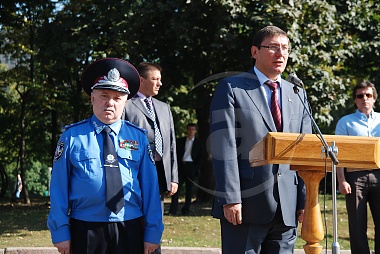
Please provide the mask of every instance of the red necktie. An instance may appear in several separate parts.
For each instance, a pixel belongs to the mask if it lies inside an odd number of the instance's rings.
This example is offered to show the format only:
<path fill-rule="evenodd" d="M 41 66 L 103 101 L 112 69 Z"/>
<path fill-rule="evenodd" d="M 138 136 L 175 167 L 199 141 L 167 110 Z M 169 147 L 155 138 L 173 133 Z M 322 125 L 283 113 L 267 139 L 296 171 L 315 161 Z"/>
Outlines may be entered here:
<path fill-rule="evenodd" d="M 271 112 L 277 131 L 280 132 L 282 131 L 282 127 L 281 110 L 279 106 L 279 103 L 277 99 L 277 92 L 278 82 L 273 82 L 269 80 L 264 83 L 265 84 L 272 90 L 271 103 Z"/>

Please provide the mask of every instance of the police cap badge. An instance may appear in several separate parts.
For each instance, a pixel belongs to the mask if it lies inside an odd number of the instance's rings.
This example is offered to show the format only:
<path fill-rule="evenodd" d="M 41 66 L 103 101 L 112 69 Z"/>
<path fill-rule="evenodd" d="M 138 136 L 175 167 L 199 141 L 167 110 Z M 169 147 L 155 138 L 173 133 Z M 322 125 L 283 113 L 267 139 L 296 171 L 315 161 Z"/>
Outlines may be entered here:
<path fill-rule="evenodd" d="M 133 65 L 126 61 L 121 59 L 115 58 L 105 58 L 94 62 L 87 67 L 84 71 L 82 77 L 82 86 L 85 92 L 90 95 L 93 89 L 109 89 L 129 94 L 128 95 L 128 99 L 132 98 L 136 94 L 139 89 L 140 81 L 140 77 L 137 71 Z"/>

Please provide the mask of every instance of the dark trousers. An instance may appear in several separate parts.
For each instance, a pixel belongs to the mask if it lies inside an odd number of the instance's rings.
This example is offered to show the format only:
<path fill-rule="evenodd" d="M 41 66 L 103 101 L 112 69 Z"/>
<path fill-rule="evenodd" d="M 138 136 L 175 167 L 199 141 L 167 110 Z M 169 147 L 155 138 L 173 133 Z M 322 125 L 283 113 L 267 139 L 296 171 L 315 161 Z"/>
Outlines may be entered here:
<path fill-rule="evenodd" d="M 143 227 L 141 218 L 121 222 L 89 222 L 73 219 L 71 221 L 71 226 L 70 230 L 71 234 L 71 244 L 72 254 L 143 254 L 144 250 L 143 237 L 144 239 Z"/>
<path fill-rule="evenodd" d="M 167 185 L 166 181 L 165 172 L 162 159 L 161 161 L 155 161 L 156 168 L 157 172 L 159 185 L 160 193 L 160 197 L 162 212 L 162 216 L 164 213 L 164 198 L 168 190 L 167 189 Z M 160 254 L 161 252 L 161 245 L 159 245 L 159 247 L 151 254 Z"/>
<path fill-rule="evenodd" d="M 222 253 L 225 254 L 260 254 L 258 253 L 267 254 L 292 254 L 294 251 L 294 244 L 297 238 L 297 228 L 284 225 L 280 209 L 278 209 L 271 223 L 262 225 L 258 224 L 253 224 L 243 223 L 239 225 L 234 225 L 223 219 L 220 220 L 221 225 L 222 243 Z"/>
<path fill-rule="evenodd" d="M 197 170 L 198 170 L 193 162 L 182 162 L 179 166 L 179 184 L 177 193 L 172 196 L 171 204 L 169 212 L 170 213 L 174 215 L 177 213 L 178 207 L 178 200 L 183 184 L 185 184 L 185 203 L 183 207 L 182 208 L 182 213 L 187 215 L 190 211 L 191 202 L 194 190 L 194 182 L 197 176 Z"/>
<path fill-rule="evenodd" d="M 161 193 L 166 193 L 168 190 L 165 173 L 164 165 L 162 160 L 158 161 L 155 161 L 155 164 L 157 172 L 159 187 Z"/>
<path fill-rule="evenodd" d="M 351 185 L 351 194 L 346 194 L 346 206 L 348 215 L 351 253 L 354 254 L 366 254 L 370 253 L 367 235 L 367 203 L 368 203 L 371 211 L 375 227 L 375 253 L 380 253 L 380 170 L 375 170 L 369 171 L 346 172 L 345 175 L 346 181 Z"/>

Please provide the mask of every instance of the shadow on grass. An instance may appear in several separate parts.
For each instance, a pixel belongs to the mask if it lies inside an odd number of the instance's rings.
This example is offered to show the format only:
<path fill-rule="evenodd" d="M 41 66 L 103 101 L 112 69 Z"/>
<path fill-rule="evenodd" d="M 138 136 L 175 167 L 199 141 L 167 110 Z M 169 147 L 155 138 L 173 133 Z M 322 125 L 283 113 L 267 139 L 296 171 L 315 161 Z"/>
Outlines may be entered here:
<path fill-rule="evenodd" d="M 181 210 L 184 204 L 184 197 L 180 197 L 178 204 L 178 211 L 176 215 L 173 216 L 211 216 L 212 205 L 212 201 L 208 202 L 198 202 L 195 200 L 191 203 L 190 212 L 188 215 L 182 215 Z M 164 203 L 164 216 L 165 214 L 166 216 L 169 211 L 171 202 L 171 198 L 165 198 Z"/>
<path fill-rule="evenodd" d="M 209 216 L 211 217 L 212 206 L 212 202 L 202 203 L 204 202 L 193 202 L 190 209 L 190 213 L 187 215 L 185 216 Z M 170 208 L 170 199 L 165 199 L 164 208 L 164 212 L 166 217 L 168 212 Z M 181 209 L 184 204 L 183 202 L 179 202 L 178 207 L 178 211 L 176 215 L 173 216 L 183 216 L 181 213 Z"/>
<path fill-rule="evenodd" d="M 46 197 L 38 197 L 34 198 L 31 198 L 31 204 L 24 204 L 21 199 L 14 202 L 10 202 L 9 200 L 0 200 L 0 235 L 5 234 L 12 234 L 23 230 L 38 231 L 47 230 L 46 221 L 49 211 L 49 199 Z"/>
<path fill-rule="evenodd" d="M 11 203 L 10 199 L 4 200 L 0 200 L 0 234 L 15 233 L 21 230 L 39 231 L 43 230 L 47 230 L 46 222 L 49 211 L 49 197 L 35 197 L 31 199 L 31 204 L 26 206 L 21 199 Z M 191 212 L 188 216 L 209 216 L 211 217 L 212 203 L 202 203 L 194 202 L 191 207 Z M 169 211 L 170 205 L 170 199 L 165 200 L 165 212 Z M 179 202 L 179 212 L 182 207 L 183 203 Z M 182 216 L 180 212 L 176 216 Z"/>

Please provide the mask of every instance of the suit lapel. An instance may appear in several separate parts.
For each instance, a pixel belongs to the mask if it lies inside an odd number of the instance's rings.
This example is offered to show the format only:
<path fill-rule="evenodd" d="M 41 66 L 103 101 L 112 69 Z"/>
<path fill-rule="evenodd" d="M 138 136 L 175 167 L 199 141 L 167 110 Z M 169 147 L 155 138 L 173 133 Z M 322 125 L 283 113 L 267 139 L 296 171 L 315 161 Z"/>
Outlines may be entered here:
<path fill-rule="evenodd" d="M 156 99 L 152 97 L 152 99 L 153 107 L 155 111 L 156 117 L 158 121 L 159 122 L 162 117 L 162 110 L 160 108 L 160 104 L 157 99 Z"/>
<path fill-rule="evenodd" d="M 145 116 L 153 121 L 150 116 L 145 106 L 142 101 L 138 95 L 134 96 L 131 100 L 131 104 L 132 103 L 145 115 L 147 115 Z"/>
<path fill-rule="evenodd" d="M 276 132 L 276 128 L 269 108 L 264 94 L 262 88 L 260 87 L 260 83 L 257 77 L 254 73 L 250 73 L 251 77 L 246 78 L 246 79 L 245 85 L 247 86 L 246 91 L 252 102 L 255 106 L 261 115 L 266 125 L 271 132 Z"/>

